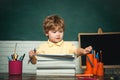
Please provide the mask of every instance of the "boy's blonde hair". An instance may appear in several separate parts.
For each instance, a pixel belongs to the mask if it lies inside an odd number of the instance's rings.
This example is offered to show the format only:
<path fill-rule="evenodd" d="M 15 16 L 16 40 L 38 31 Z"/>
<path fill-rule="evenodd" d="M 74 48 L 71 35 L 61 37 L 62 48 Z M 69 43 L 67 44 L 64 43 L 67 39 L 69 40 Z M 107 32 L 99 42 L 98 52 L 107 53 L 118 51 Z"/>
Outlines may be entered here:
<path fill-rule="evenodd" d="M 43 24 L 43 26 L 45 34 L 47 34 L 49 30 L 56 30 L 57 29 L 58 30 L 63 29 L 64 32 L 64 20 L 60 17 L 57 15 L 49 15 L 51 16 L 47 16 L 44 21 Z"/>

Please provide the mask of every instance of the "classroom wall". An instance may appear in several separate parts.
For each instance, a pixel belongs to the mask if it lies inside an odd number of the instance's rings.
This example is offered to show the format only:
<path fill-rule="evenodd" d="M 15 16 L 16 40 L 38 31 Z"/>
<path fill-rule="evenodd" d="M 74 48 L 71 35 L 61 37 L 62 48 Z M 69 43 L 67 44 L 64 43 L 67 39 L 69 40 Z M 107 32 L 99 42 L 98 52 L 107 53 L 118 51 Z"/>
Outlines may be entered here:
<path fill-rule="evenodd" d="M 98 28 L 100 27 L 102 28 L 104 32 L 120 32 L 120 26 L 119 22 L 120 14 L 120 1 L 118 0 L 0 0 L 0 40 L 31 40 L 29 41 L 35 40 L 37 41 L 38 40 L 42 41 L 47 40 L 43 32 L 42 23 L 45 17 L 52 14 L 57 14 L 64 18 L 65 22 L 66 29 L 65 31 L 64 40 L 73 41 L 77 41 L 78 39 L 78 33 L 83 32 L 85 33 L 90 32 L 97 32 Z"/>
<path fill-rule="evenodd" d="M 15 46 L 17 42 L 16 51 L 17 56 L 18 54 L 18 60 L 24 53 L 25 55 L 25 56 L 22 62 L 22 72 L 25 73 L 29 73 L 36 74 L 37 65 L 34 65 L 30 63 L 28 65 L 29 56 L 28 54 L 30 50 L 34 50 L 33 49 L 38 47 L 38 45 L 40 45 L 44 43 L 46 41 L 0 41 L 0 73 L 9 73 L 9 62 L 8 55 L 9 57 L 14 53 L 15 49 Z M 74 72 L 79 73 L 83 73 L 83 71 L 81 63 L 81 57 L 75 57 L 75 62 L 76 68 L 75 66 L 76 71 Z M 72 43 L 77 47 L 78 47 L 78 42 L 74 41 L 69 41 Z"/>

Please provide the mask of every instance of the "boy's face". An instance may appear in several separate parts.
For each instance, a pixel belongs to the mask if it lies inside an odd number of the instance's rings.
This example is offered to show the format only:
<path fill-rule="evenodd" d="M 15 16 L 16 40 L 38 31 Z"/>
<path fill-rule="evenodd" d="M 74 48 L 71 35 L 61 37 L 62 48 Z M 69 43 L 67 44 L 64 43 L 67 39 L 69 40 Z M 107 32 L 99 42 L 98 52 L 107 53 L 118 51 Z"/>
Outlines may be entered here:
<path fill-rule="evenodd" d="M 58 43 L 59 42 L 63 39 L 63 35 L 64 33 L 63 29 L 58 29 L 60 30 L 49 30 L 47 34 L 45 35 L 48 36 L 49 40 L 50 41 L 54 43 Z"/>

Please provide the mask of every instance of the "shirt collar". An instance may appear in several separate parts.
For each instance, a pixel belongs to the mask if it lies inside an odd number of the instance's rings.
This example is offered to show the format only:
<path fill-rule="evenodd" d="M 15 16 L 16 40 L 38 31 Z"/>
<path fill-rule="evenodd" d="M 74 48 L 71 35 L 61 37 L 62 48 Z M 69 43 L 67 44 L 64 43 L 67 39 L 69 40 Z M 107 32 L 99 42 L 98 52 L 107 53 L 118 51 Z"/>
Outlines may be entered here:
<path fill-rule="evenodd" d="M 60 46 L 62 45 L 63 41 L 62 39 L 60 42 L 56 43 L 50 42 L 48 39 L 48 45 L 51 47 L 55 45 Z"/>

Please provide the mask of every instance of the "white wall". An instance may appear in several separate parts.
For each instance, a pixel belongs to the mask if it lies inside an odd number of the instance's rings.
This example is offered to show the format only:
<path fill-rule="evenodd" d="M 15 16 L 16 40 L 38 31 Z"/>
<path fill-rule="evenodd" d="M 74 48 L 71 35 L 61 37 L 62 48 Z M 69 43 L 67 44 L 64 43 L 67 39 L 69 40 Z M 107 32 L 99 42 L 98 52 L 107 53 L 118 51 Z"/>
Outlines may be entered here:
<path fill-rule="evenodd" d="M 45 41 L 0 41 L 0 73 L 8 73 L 8 60 L 7 56 L 9 56 L 14 53 L 15 45 L 17 43 L 16 53 L 20 56 L 19 57 L 23 55 L 25 53 L 26 54 L 24 59 L 23 62 L 23 73 L 36 73 L 36 65 L 34 65 L 30 63 L 28 65 L 29 55 L 28 57 L 28 52 L 33 49 L 39 47 L 37 46 L 41 44 Z M 76 59 L 77 64 L 76 71 L 78 73 L 82 72 L 81 71 L 79 66 L 81 66 L 80 62 L 81 58 L 77 58 L 79 59 Z M 78 42 L 76 41 L 71 41 L 72 43 L 78 47 Z"/>

